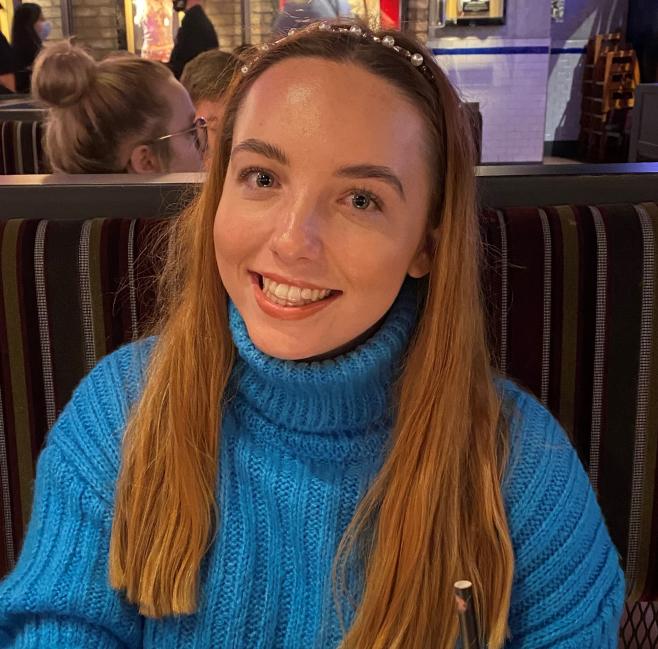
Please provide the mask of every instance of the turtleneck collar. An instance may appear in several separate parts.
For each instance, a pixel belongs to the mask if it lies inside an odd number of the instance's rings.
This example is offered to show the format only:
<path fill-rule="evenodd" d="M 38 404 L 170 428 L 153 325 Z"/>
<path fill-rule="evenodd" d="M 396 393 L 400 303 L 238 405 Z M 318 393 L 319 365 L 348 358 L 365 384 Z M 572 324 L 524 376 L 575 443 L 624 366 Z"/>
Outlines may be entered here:
<path fill-rule="evenodd" d="M 348 436 L 357 435 L 365 429 L 380 423 L 390 422 L 393 411 L 391 400 L 391 389 L 399 374 L 402 360 L 417 320 L 418 306 L 417 280 L 408 279 L 378 330 L 365 342 L 353 350 L 332 359 L 313 362 L 279 360 L 269 356 L 257 349 L 249 337 L 245 323 L 233 303 L 229 303 L 230 330 L 238 353 L 236 373 L 238 395 L 275 426 L 294 431 L 313 433 L 336 433 Z"/>

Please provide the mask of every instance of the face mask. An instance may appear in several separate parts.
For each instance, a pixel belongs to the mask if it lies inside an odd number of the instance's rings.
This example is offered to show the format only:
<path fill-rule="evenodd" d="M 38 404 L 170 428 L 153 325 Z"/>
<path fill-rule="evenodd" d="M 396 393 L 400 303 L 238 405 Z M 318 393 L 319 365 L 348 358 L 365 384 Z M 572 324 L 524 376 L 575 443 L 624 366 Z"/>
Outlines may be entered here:
<path fill-rule="evenodd" d="M 37 30 L 41 40 L 46 40 L 48 37 L 52 30 L 52 25 L 50 21 L 45 21 L 40 24 L 38 30 Z"/>

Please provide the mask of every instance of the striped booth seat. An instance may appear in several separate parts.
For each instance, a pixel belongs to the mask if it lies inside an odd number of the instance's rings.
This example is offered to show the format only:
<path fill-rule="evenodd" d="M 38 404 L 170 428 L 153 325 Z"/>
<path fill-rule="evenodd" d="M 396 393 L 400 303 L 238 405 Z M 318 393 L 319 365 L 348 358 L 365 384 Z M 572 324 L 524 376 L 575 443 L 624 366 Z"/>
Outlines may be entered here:
<path fill-rule="evenodd" d="M 658 501 L 655 497 L 658 449 L 658 285 L 658 208 L 656 204 L 489 209 L 480 214 L 485 253 L 483 276 L 492 351 L 499 368 L 537 396 L 557 416 L 573 440 L 598 495 L 613 538 L 623 559 L 628 583 L 627 611 L 620 632 L 623 647 L 658 647 L 655 603 L 658 599 Z M 141 326 L 152 310 L 154 293 L 150 279 L 158 272 L 152 245 L 166 222 L 161 220 L 94 219 L 86 221 L 9 220 L 0 223 L 1 268 L 0 301 L 0 576 L 14 565 L 30 510 L 35 462 L 47 431 L 83 376 L 104 355 L 140 334 Z"/>
<path fill-rule="evenodd" d="M 653 203 L 634 205 L 570 206 L 486 211 L 481 219 L 487 266 L 484 270 L 484 286 L 488 309 L 491 346 L 498 368 L 536 395 L 556 416 L 570 436 L 590 477 L 625 569 L 628 597 L 619 646 L 638 649 L 658 647 L 658 504 L 656 497 L 658 444 L 658 262 L 658 205 Z"/>
<path fill-rule="evenodd" d="M 0 159 L 0 175 L 29 174 L 40 174 L 49 173 L 48 166 L 45 161 L 42 141 L 44 126 L 41 121 L 0 120 L 0 145 L 2 153 Z"/>

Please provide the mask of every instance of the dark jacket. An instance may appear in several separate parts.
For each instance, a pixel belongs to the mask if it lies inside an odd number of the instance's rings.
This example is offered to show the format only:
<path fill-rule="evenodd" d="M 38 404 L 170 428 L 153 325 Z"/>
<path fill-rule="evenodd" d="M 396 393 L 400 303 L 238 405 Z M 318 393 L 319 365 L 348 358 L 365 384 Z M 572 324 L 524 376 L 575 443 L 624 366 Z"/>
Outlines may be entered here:
<path fill-rule="evenodd" d="M 24 38 L 19 39 L 15 38 L 12 44 L 15 56 L 17 70 L 16 73 L 16 84 L 17 92 L 26 94 L 30 93 L 32 68 L 35 59 L 42 47 L 41 41 L 36 35 L 33 39 L 29 35 Z"/>
<path fill-rule="evenodd" d="M 177 79 L 181 75 L 184 67 L 188 62 L 204 51 L 219 48 L 219 43 L 215 30 L 200 4 L 187 10 L 177 34 L 175 44 L 170 57 L 169 65 Z"/>

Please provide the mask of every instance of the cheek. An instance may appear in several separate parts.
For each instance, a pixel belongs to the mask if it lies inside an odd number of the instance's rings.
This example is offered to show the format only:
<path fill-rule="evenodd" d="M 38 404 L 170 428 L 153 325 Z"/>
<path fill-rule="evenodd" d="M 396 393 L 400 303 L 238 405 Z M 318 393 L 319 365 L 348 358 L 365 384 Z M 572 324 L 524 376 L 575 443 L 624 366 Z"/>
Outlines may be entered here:
<path fill-rule="evenodd" d="M 222 276 L 229 275 L 236 270 L 238 265 L 250 255 L 258 246 L 262 238 L 252 226 L 246 227 L 245 220 L 240 214 L 240 210 L 231 205 L 231 201 L 222 199 L 217 210 L 213 227 L 213 233 L 216 259 Z"/>
<path fill-rule="evenodd" d="M 170 164 L 170 168 L 179 170 L 183 172 L 192 172 L 201 169 L 202 161 L 201 155 L 191 139 L 184 137 L 179 137 L 172 140 L 178 140 L 174 145 L 170 151 L 171 157 Z"/>
<path fill-rule="evenodd" d="M 396 287 L 402 281 L 408 269 L 416 248 L 416 242 L 405 232 L 388 232 L 377 236 L 355 237 L 341 238 L 340 246 L 336 247 L 337 257 L 346 277 L 352 278 L 353 287 L 359 291 L 375 295 L 387 294 L 392 291 L 396 292 Z"/>
<path fill-rule="evenodd" d="M 236 235 L 239 235 L 239 229 L 235 227 L 235 221 L 227 217 L 226 210 L 222 210 L 221 203 L 215 217 L 213 228 L 213 232 L 215 251 L 217 262 L 220 268 L 220 272 L 224 273 L 228 261 L 232 260 L 235 257 L 237 249 L 241 246 L 235 240 Z"/>

